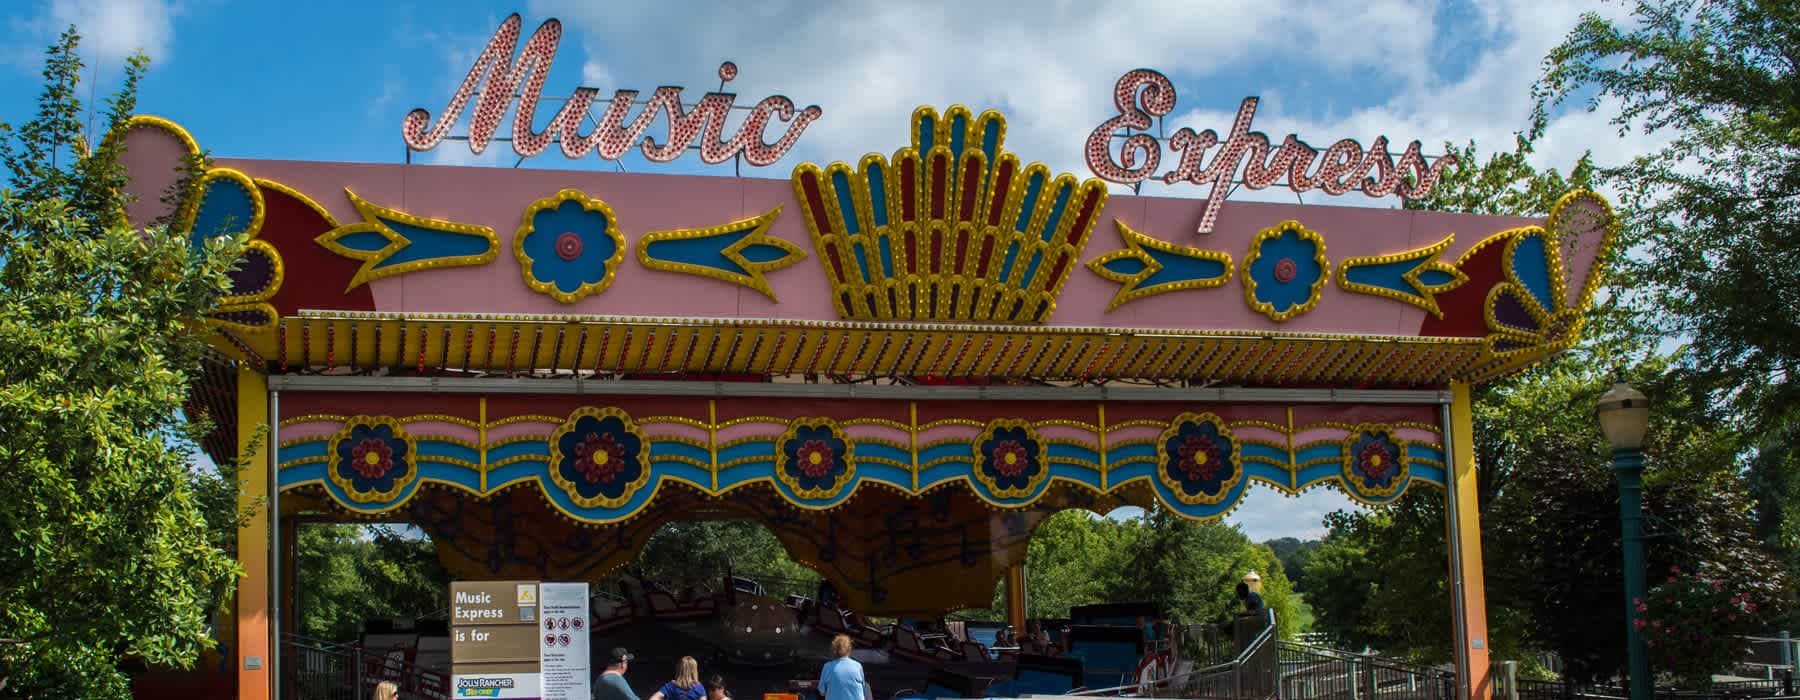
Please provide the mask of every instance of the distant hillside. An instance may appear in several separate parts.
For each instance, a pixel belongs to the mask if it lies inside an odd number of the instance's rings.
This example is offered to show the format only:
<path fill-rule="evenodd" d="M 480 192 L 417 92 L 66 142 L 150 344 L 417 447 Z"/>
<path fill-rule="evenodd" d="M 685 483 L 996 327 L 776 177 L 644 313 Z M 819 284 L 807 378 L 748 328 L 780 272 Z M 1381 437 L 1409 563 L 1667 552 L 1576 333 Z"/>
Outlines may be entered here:
<path fill-rule="evenodd" d="M 1308 590 L 1304 577 L 1304 569 L 1321 544 L 1319 540 L 1301 540 L 1291 537 L 1267 540 L 1264 544 L 1269 547 L 1281 562 L 1286 576 L 1292 584 L 1296 593 Z"/>

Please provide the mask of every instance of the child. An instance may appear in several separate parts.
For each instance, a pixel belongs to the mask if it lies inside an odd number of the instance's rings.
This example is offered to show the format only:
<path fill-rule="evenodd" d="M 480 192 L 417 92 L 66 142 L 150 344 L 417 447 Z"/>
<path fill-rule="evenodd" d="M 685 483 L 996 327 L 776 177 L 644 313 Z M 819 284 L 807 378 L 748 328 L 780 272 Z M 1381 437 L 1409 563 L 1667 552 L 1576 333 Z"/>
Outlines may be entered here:
<path fill-rule="evenodd" d="M 715 673 L 704 682 L 705 696 L 705 700 L 731 700 L 723 678 Z"/>

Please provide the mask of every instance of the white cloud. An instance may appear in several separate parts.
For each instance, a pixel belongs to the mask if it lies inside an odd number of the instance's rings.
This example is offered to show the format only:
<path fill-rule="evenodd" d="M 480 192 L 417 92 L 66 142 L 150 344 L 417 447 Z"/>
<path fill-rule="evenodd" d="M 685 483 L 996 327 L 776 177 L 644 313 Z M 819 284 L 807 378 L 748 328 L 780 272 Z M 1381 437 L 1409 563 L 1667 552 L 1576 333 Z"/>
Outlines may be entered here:
<path fill-rule="evenodd" d="M 1295 496 L 1288 496 L 1268 486 L 1253 483 L 1246 490 L 1244 499 L 1236 509 L 1222 520 L 1222 525 L 1238 527 L 1253 542 L 1262 542 L 1283 537 L 1293 537 L 1303 540 L 1321 540 L 1327 531 L 1322 521 L 1326 515 L 1336 510 L 1364 510 L 1362 506 L 1335 491 L 1320 488 Z M 1123 506 L 1108 513 L 1107 517 L 1122 520 L 1143 516 L 1143 509 L 1133 506 Z"/>
<path fill-rule="evenodd" d="M 776 91 L 827 111 L 803 139 L 807 152 L 842 158 L 904 146 L 907 115 L 913 105 L 959 103 L 1004 109 L 1010 116 L 1008 140 L 1015 151 L 1066 171 L 1083 172 L 1081 141 L 1106 115 L 1112 83 L 1124 71 L 1147 64 L 1175 71 L 1235 62 L 1274 47 L 1334 65 L 1333 72 L 1372 71 L 1392 77 L 1414 74 L 1429 46 L 1403 0 L 1374 0 L 1365 14 L 1370 31 L 1402 38 L 1393 41 L 1333 47 L 1325 39 L 1339 30 L 1320 18 L 1322 3 L 1303 3 L 1276 9 L 1252 0 L 1208 4 L 1204 9 L 1145 0 L 1116 3 L 1055 2 L 1026 11 L 1008 3 L 847 3 L 813 7 L 811 3 L 779 2 L 723 6 L 691 0 L 634 4 L 629 8 L 556 0 L 532 3 L 533 22 L 555 15 L 567 24 L 566 38 L 583 42 L 589 54 L 603 56 L 613 73 L 646 84 L 618 86 L 643 90 L 668 82 L 705 89 L 720 60 L 736 60 L 742 72 L 731 86 L 751 100 Z"/>
<path fill-rule="evenodd" d="M 467 166 L 487 166 L 512 165 L 516 158 L 505 143 L 490 143 L 482 154 L 477 155 L 472 152 L 467 141 L 447 139 L 432 150 L 411 155 L 414 160 L 432 165 Z"/>
<path fill-rule="evenodd" d="M 391 109 L 404 88 L 403 82 L 394 77 L 391 72 L 382 80 L 381 93 L 371 100 L 367 112 L 370 119 L 385 119 L 391 116 Z"/>
<path fill-rule="evenodd" d="M 1321 488 L 1295 496 L 1287 496 L 1267 486 L 1253 484 L 1246 492 L 1244 500 L 1226 519 L 1226 523 L 1238 525 L 1253 542 L 1261 542 L 1282 537 L 1293 537 L 1303 540 L 1321 540 L 1327 532 L 1322 520 L 1326 514 L 1340 510 L 1364 510 L 1361 506 L 1337 491 Z"/>
<path fill-rule="evenodd" d="M 169 60 L 173 34 L 171 20 L 176 8 L 165 0 L 52 0 L 46 9 L 49 33 L 53 35 L 73 24 L 82 35 L 84 55 L 90 65 L 113 67 L 119 65 L 128 57 L 141 50 L 156 61 L 165 63 Z"/>
<path fill-rule="evenodd" d="M 614 82 L 614 78 L 606 65 L 600 62 L 590 59 L 582 67 L 582 79 L 581 86 L 597 88 L 604 93 Z"/>
<path fill-rule="evenodd" d="M 1181 103 L 1167 125 L 1226 130 L 1240 95 L 1207 90 L 1226 77 L 1270 75 L 1283 87 L 1264 91 L 1256 126 L 1278 138 L 1292 131 L 1317 144 L 1349 136 L 1365 142 L 1383 133 L 1399 145 L 1418 138 L 1434 153 L 1442 142 L 1476 140 L 1484 150 L 1510 147 L 1512 134 L 1525 126 L 1531 106 L 1529 91 L 1546 51 L 1564 38 L 1584 8 L 1555 0 L 1504 0 L 1471 4 L 1455 0 L 1375 0 L 1351 6 L 1315 0 L 1275 3 L 1247 0 L 1177 3 L 1137 0 L 1109 3 L 1047 2 L 1027 11 L 1003 2 L 851 2 L 822 5 L 786 0 L 728 5 L 692 0 L 600 5 L 576 0 L 536 0 L 530 3 L 526 31 L 550 16 L 565 21 L 565 42 L 581 42 L 589 57 L 583 82 L 593 85 L 619 77 L 617 88 L 647 90 L 661 84 L 686 84 L 694 94 L 709 89 L 720 60 L 735 60 L 742 71 L 732 86 L 747 102 L 775 92 L 824 108 L 826 114 L 808 130 L 795 157 L 851 161 L 864 152 L 889 152 L 906 143 L 906 116 L 914 105 L 994 107 L 1008 113 L 1008 148 L 1061 171 L 1087 174 L 1081 150 L 1088 132 L 1110 115 L 1112 83 L 1129 68 L 1155 67 L 1174 77 Z M 1556 118 L 1536 157 L 1537 164 L 1565 169 L 1590 148 L 1602 162 L 1616 162 L 1659 145 L 1662 140 L 1637 136 L 1623 138 L 1600 116 L 1574 110 Z M 1479 53 L 1453 71 L 1433 65 L 1432 57 L 1450 49 Z M 1203 187 L 1146 184 L 1145 194 L 1205 196 Z M 1391 206 L 1396 202 L 1350 194 L 1333 203 Z M 1275 189 L 1238 196 L 1292 201 L 1292 193 Z M 1302 85 L 1327 86 L 1326 95 L 1302 93 Z M 757 175 L 779 177 L 787 171 L 779 165 Z M 1455 25 L 1439 25 L 1441 16 L 1457 17 Z M 1618 14 L 1617 5 L 1592 8 Z"/>

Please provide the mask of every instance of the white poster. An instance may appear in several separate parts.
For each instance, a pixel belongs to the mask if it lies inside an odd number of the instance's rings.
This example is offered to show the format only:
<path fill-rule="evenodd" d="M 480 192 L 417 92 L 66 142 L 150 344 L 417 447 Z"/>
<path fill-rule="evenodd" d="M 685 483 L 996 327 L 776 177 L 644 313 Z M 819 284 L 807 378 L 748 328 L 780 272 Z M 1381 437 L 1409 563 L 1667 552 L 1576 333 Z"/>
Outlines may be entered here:
<path fill-rule="evenodd" d="M 459 674 L 452 677 L 452 698 L 491 698 L 499 700 L 538 700 L 545 697 L 540 691 L 540 673 L 485 673 L 481 674 Z"/>
<path fill-rule="evenodd" d="M 542 694 L 543 700 L 590 700 L 589 584 L 585 583 L 542 583 L 539 587 L 539 604 L 541 611 L 540 635 Z"/>

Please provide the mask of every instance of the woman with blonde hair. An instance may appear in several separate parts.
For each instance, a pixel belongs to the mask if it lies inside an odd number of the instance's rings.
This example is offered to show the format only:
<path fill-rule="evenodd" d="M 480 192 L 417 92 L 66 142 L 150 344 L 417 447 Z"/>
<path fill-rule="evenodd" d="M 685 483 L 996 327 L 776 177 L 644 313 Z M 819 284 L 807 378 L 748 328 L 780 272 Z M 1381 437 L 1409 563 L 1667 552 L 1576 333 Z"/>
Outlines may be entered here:
<path fill-rule="evenodd" d="M 681 658 L 678 663 L 675 678 L 663 686 L 648 699 L 650 700 L 701 700 L 707 694 L 699 679 L 697 662 L 692 656 Z"/>
<path fill-rule="evenodd" d="M 398 685 L 392 681 L 380 681 L 374 688 L 372 694 L 372 700 L 397 700 L 398 696 Z"/>

